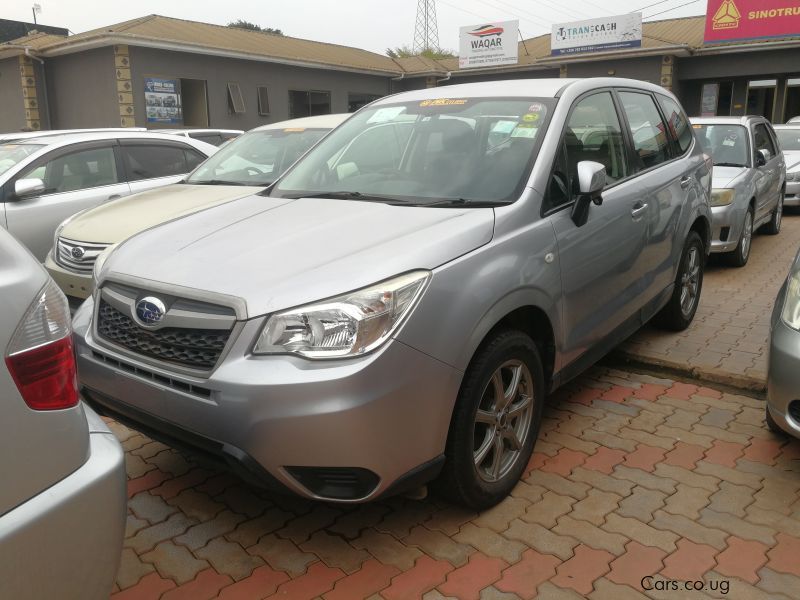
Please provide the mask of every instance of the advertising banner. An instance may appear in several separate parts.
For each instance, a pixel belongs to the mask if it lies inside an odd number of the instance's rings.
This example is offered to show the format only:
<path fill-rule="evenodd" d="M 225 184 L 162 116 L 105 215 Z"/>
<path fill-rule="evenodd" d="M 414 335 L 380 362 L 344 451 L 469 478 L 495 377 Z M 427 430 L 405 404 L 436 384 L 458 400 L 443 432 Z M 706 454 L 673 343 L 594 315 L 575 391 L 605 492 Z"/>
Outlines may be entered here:
<path fill-rule="evenodd" d="M 147 123 L 156 123 L 172 125 L 183 125 L 180 89 L 180 80 L 149 77 L 144 79 L 145 100 Z"/>
<path fill-rule="evenodd" d="M 774 37 L 800 36 L 800 3 L 796 0 L 708 0 L 706 18 L 705 43 L 713 43 Z"/>
<path fill-rule="evenodd" d="M 716 116 L 719 92 L 719 84 L 715 83 L 709 83 L 702 86 L 701 107 L 701 117 L 709 117 Z"/>
<path fill-rule="evenodd" d="M 618 49 L 641 47 L 642 41 L 642 12 L 636 12 L 628 14 L 578 21 L 553 25 L 551 37 L 551 55 L 560 55 Z"/>
<path fill-rule="evenodd" d="M 498 22 L 474 26 L 461 27 L 459 39 L 459 68 L 464 69 L 486 67 L 518 63 L 518 49 L 519 21 L 512 21 Z"/>

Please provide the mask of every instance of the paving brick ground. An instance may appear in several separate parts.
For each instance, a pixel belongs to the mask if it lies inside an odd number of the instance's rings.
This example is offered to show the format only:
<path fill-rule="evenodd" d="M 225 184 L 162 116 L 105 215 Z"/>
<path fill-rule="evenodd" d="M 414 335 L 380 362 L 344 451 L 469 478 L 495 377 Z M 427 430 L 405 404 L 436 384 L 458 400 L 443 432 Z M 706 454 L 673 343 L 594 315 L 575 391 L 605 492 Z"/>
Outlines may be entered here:
<path fill-rule="evenodd" d="M 756 391 L 765 390 L 769 321 L 775 297 L 786 276 L 800 244 L 800 213 L 795 209 L 785 216 L 779 236 L 760 235 L 754 236 L 751 256 L 747 265 L 742 269 L 729 267 L 716 257 L 712 258 L 706 269 L 704 285 L 696 318 L 688 330 L 679 334 L 667 333 L 650 326 L 644 328 L 620 348 L 621 352 L 636 362 L 669 367 L 685 374 Z"/>
<path fill-rule="evenodd" d="M 432 497 L 422 501 L 399 498 L 356 507 L 332 506 L 264 493 L 225 473 L 200 467 L 191 458 L 112 422 L 127 451 L 129 479 L 128 528 L 113 599 L 215 598 L 252 600 L 262 598 L 387 599 L 437 599 L 588 598 L 597 599 L 726 597 L 735 598 L 797 598 L 800 588 L 800 441 L 774 436 L 763 425 L 763 401 L 693 384 L 598 368 L 555 395 L 546 411 L 541 437 L 524 478 L 505 502 L 479 515 Z M 685 592 L 686 580 L 706 588 L 701 592 Z M 674 580 L 679 591 L 663 591 Z"/>

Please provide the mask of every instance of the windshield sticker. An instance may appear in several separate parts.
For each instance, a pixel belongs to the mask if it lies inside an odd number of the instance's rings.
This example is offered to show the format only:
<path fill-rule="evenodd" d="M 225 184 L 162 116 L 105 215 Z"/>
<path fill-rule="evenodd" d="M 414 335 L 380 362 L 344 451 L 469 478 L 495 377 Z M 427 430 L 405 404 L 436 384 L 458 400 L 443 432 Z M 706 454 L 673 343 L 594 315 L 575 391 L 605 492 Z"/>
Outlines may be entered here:
<path fill-rule="evenodd" d="M 441 98 L 437 99 L 420 101 L 419 106 L 422 107 L 451 106 L 458 106 L 467 104 L 468 100 L 466 99 L 460 99 Z"/>
<path fill-rule="evenodd" d="M 704 125 L 694 124 L 692 125 L 693 129 L 703 129 Z"/>
<path fill-rule="evenodd" d="M 506 120 L 498 121 L 492 128 L 491 132 L 496 133 L 507 134 L 511 132 L 517 124 L 517 121 Z"/>
<path fill-rule="evenodd" d="M 539 114 L 533 113 L 527 113 L 522 116 L 522 120 L 529 123 L 538 121 L 540 117 Z"/>
<path fill-rule="evenodd" d="M 539 128 L 529 125 L 523 124 L 519 124 L 511 133 L 510 138 L 534 138 Z"/>
<path fill-rule="evenodd" d="M 723 146 L 732 147 L 736 146 L 736 143 L 738 138 L 737 134 L 733 133 L 729 133 L 723 141 L 722 144 Z"/>
<path fill-rule="evenodd" d="M 282 131 L 285 133 L 295 133 L 304 132 L 306 128 L 286 128 Z"/>
<path fill-rule="evenodd" d="M 539 113 L 544 111 L 545 110 L 545 106 L 541 103 L 532 103 L 528 109 L 528 112 L 533 113 Z"/>
<path fill-rule="evenodd" d="M 404 111 L 407 109 L 403 105 L 398 107 L 387 107 L 378 109 L 367 121 L 368 124 L 383 123 L 393 120 Z"/>

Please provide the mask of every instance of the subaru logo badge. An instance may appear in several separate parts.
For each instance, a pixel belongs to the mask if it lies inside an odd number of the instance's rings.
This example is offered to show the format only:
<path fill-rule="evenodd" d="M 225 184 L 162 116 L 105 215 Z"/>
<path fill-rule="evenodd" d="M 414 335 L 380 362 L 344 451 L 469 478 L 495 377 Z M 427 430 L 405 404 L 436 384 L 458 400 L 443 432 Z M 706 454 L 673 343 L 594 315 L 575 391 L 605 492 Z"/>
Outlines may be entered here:
<path fill-rule="evenodd" d="M 71 249 L 71 253 L 72 257 L 79 260 L 83 258 L 85 254 L 85 249 L 79 246 L 76 246 Z"/>
<path fill-rule="evenodd" d="M 149 326 L 155 325 L 162 321 L 166 313 L 166 308 L 164 303 L 159 298 L 149 296 L 137 301 L 135 308 L 135 313 L 138 320 L 142 325 Z"/>

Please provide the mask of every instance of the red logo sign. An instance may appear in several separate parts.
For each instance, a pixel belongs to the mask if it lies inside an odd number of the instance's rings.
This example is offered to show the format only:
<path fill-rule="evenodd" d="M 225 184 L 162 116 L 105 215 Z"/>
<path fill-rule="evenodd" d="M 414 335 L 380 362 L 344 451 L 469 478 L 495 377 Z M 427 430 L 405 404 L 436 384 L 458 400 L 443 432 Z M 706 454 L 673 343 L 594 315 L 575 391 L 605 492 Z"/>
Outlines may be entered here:
<path fill-rule="evenodd" d="M 795 0 L 708 0 L 706 19 L 705 36 L 706 43 L 722 42 L 774 37 L 800 36 L 800 4 Z"/>
<path fill-rule="evenodd" d="M 469 32 L 469 34 L 478 37 L 484 37 L 494 35 L 500 36 L 504 32 L 504 28 L 490 24 L 481 26 Z"/>

